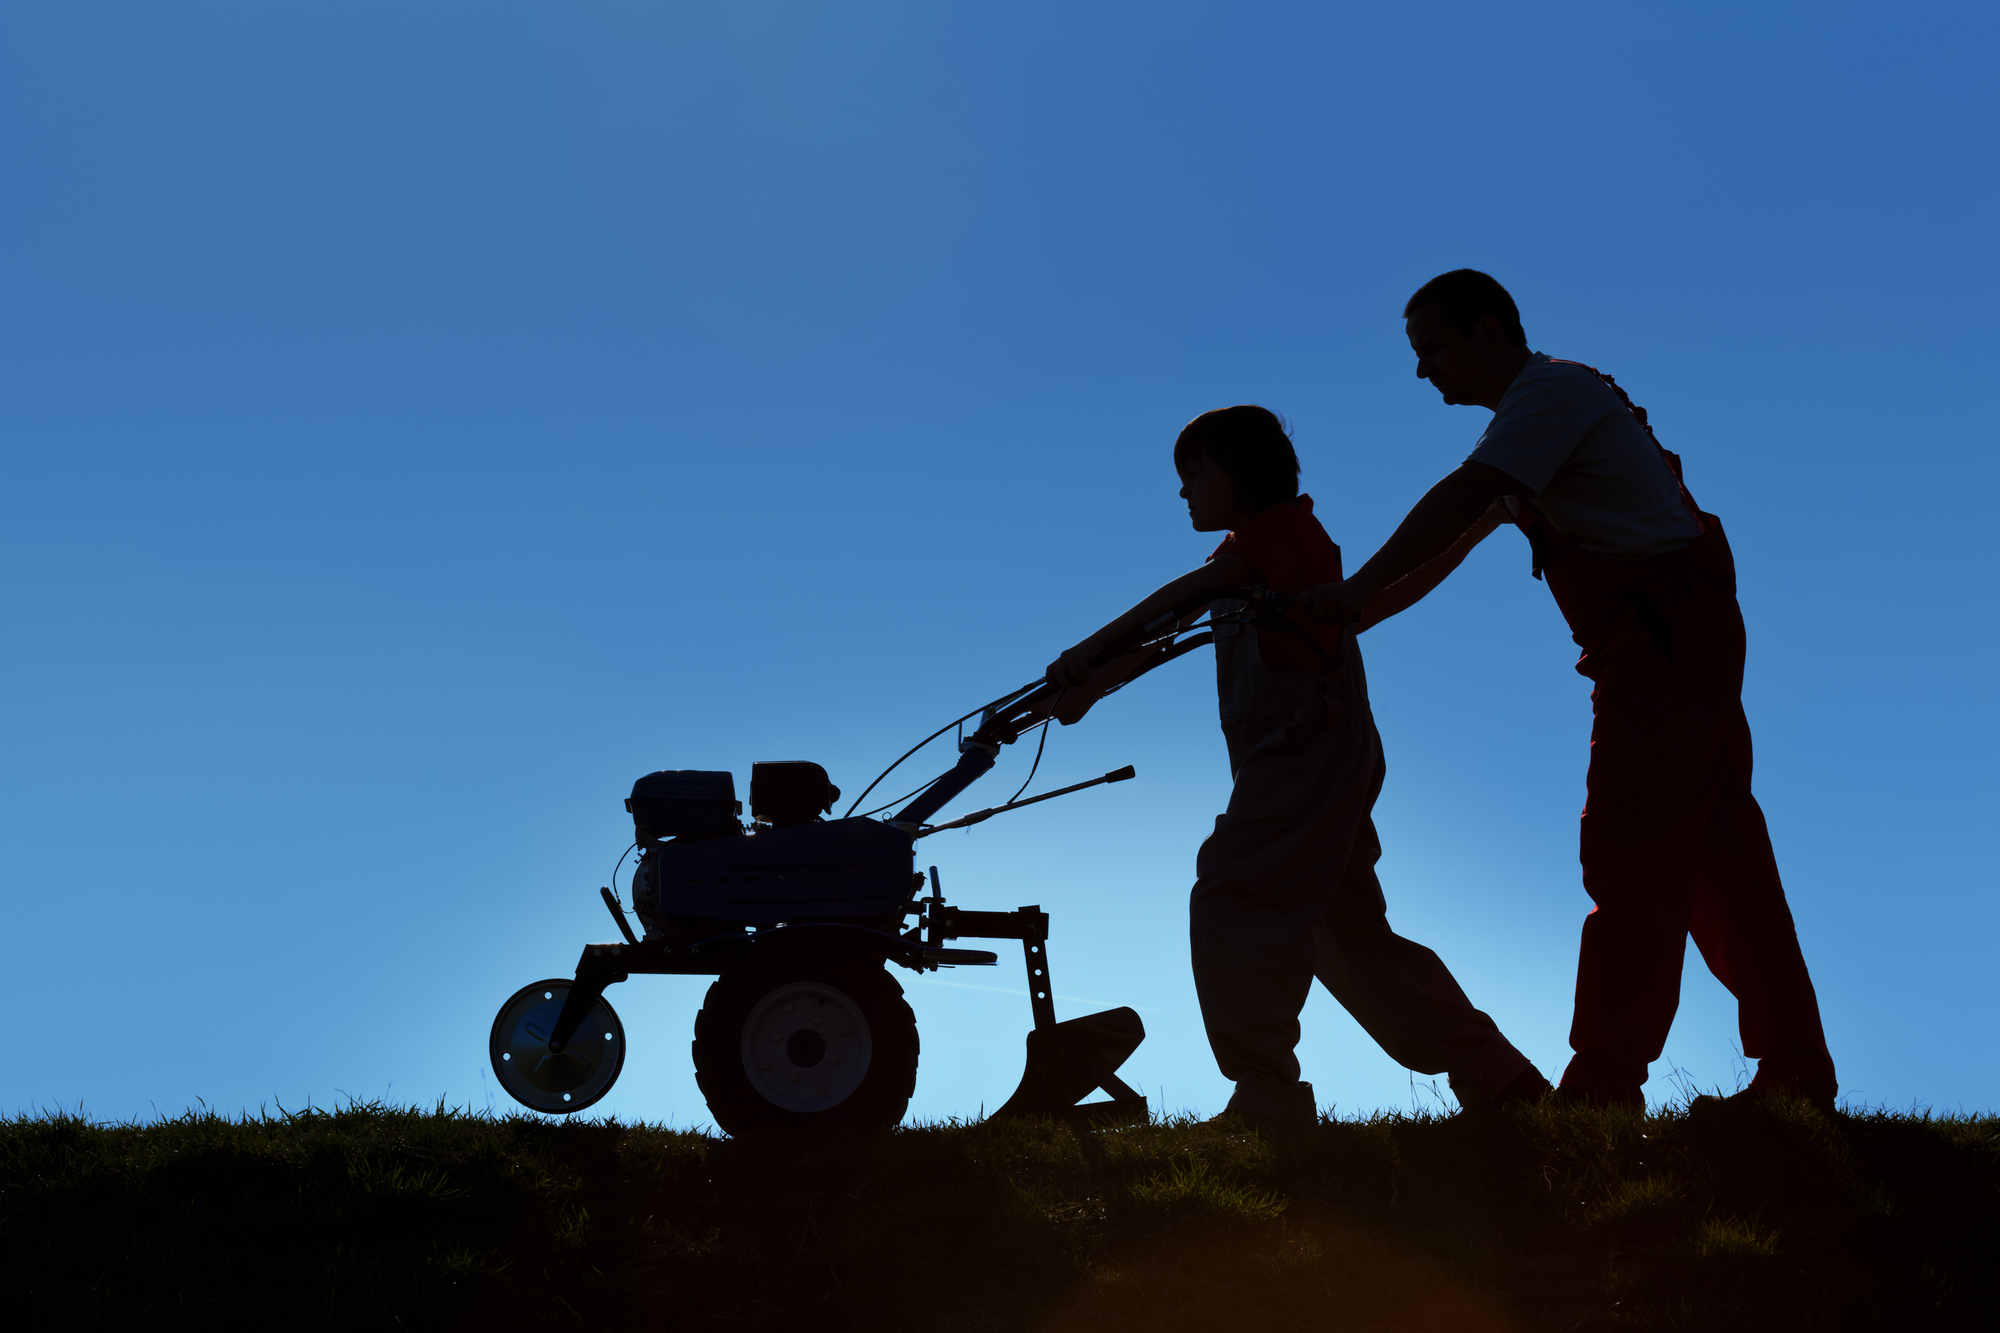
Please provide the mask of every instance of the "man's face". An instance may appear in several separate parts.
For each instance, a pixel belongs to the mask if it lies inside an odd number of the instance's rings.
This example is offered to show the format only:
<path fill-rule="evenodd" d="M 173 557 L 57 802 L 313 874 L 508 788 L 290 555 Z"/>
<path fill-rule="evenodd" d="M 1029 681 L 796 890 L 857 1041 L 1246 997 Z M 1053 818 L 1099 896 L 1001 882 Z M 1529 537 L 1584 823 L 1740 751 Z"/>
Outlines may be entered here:
<path fill-rule="evenodd" d="M 1471 404 L 1472 384 L 1483 378 L 1481 348 L 1445 320 L 1440 306 L 1428 305 L 1418 308 L 1406 321 L 1406 334 L 1417 359 L 1416 375 L 1430 381 L 1448 405 Z"/>
<path fill-rule="evenodd" d="M 1418 359 L 1416 374 L 1434 385 L 1447 405 L 1479 405 L 1495 410 L 1528 356 L 1526 348 L 1512 343 L 1495 315 L 1483 315 L 1469 338 L 1447 322 L 1437 304 L 1418 308 L 1406 321 L 1406 333 Z"/>

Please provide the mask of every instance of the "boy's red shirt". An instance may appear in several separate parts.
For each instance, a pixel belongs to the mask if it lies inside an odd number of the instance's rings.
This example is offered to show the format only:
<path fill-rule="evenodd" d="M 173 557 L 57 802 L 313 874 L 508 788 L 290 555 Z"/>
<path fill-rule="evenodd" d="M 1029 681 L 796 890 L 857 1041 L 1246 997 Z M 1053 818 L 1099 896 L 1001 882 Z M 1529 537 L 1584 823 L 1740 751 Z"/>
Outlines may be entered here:
<path fill-rule="evenodd" d="M 1312 585 L 1343 580 L 1341 552 L 1312 513 L 1313 501 L 1303 493 L 1295 499 L 1270 506 L 1256 515 L 1243 530 L 1229 533 L 1208 559 L 1231 551 L 1250 563 L 1267 589 L 1292 595 Z M 1259 650 L 1266 664 L 1284 670 L 1319 673 L 1328 670 L 1325 662 L 1303 639 L 1287 634 L 1259 634 Z M 1309 626 L 1311 634 L 1337 659 L 1341 637 L 1337 626 Z"/>

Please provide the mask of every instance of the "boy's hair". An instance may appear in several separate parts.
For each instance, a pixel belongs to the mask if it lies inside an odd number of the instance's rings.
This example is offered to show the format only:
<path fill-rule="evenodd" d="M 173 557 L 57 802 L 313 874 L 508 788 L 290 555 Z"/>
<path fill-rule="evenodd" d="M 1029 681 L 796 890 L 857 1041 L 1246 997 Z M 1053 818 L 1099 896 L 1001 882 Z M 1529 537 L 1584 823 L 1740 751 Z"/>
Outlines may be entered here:
<path fill-rule="evenodd" d="M 1479 320 L 1487 314 L 1495 315 L 1513 345 L 1526 346 L 1527 341 L 1516 303 L 1504 287 L 1488 274 L 1472 269 L 1459 269 L 1435 277 L 1418 289 L 1406 304 L 1403 315 L 1407 321 L 1415 310 L 1427 305 L 1438 305 L 1446 322 L 1468 338 L 1472 337 Z"/>
<path fill-rule="evenodd" d="M 1287 426 L 1278 415 L 1259 405 L 1238 405 L 1205 412 L 1186 424 L 1175 442 L 1174 459 L 1177 470 L 1184 471 L 1201 453 L 1232 478 L 1238 503 L 1247 511 L 1257 512 L 1297 497 L 1300 466 Z"/>

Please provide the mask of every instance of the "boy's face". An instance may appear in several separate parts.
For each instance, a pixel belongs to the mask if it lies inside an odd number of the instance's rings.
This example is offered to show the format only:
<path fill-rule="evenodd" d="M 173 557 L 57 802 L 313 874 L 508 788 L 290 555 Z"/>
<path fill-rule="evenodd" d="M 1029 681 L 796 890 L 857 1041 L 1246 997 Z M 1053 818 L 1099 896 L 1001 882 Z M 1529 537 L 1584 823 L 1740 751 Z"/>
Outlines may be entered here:
<path fill-rule="evenodd" d="M 1245 519 L 1237 500 L 1233 478 L 1225 471 L 1213 463 L 1204 451 L 1195 455 L 1180 473 L 1183 484 L 1178 494 L 1187 501 L 1193 529 L 1198 532 L 1228 531 L 1241 527 Z"/>

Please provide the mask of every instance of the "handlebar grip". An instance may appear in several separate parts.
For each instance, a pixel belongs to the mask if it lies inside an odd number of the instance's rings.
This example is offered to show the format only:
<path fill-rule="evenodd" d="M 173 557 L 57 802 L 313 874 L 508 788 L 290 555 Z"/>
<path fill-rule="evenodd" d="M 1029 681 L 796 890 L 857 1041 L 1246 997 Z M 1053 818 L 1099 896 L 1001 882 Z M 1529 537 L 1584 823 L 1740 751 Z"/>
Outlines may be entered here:
<path fill-rule="evenodd" d="M 1094 670 L 1104 666 L 1135 649 L 1137 642 L 1161 632 L 1148 629 L 1140 631 L 1136 639 L 1130 637 L 1120 645 L 1115 645 L 1090 659 L 1088 665 Z"/>
<path fill-rule="evenodd" d="M 1100 667 L 1133 650 L 1138 644 L 1167 632 L 1181 617 L 1219 600 L 1237 600 L 1270 606 L 1278 610 L 1290 610 L 1298 601 L 1294 595 L 1235 585 L 1220 585 L 1192 595 L 1147 623 L 1132 635 L 1091 659 L 1089 664 L 1094 668 Z"/>

